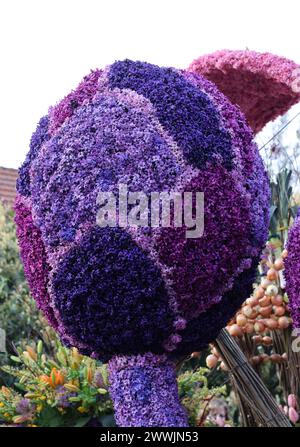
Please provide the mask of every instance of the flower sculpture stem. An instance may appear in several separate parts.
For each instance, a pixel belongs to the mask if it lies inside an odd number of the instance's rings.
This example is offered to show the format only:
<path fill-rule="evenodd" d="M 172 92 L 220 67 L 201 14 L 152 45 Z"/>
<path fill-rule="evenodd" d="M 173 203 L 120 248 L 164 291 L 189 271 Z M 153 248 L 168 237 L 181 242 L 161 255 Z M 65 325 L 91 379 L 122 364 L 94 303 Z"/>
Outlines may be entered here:
<path fill-rule="evenodd" d="M 116 421 L 118 426 L 132 427 L 188 427 L 187 415 L 180 403 L 174 366 L 164 355 L 155 355 L 151 353 L 146 353 L 145 355 L 123 356 L 116 356 L 111 359 L 109 363 L 110 393 L 114 403 Z"/>

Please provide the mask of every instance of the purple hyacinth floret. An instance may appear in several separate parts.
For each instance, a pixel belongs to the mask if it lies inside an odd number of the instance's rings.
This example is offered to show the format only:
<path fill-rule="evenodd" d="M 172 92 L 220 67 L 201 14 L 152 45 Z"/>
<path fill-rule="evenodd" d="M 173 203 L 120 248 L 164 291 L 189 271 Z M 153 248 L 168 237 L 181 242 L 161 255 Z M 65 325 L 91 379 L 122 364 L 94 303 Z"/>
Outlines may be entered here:
<path fill-rule="evenodd" d="M 286 280 L 286 289 L 288 294 L 289 300 L 289 306 L 293 320 L 293 325 L 296 329 L 300 328 L 300 274 L 299 276 L 300 267 L 300 207 L 297 216 L 293 225 L 289 230 L 287 246 L 288 255 L 284 262 L 285 268 L 284 273 Z"/>
<path fill-rule="evenodd" d="M 22 165 L 19 170 L 19 175 L 17 181 L 17 191 L 21 194 L 25 196 L 31 196 L 30 179 L 30 168 L 32 163 L 37 156 L 42 146 L 45 142 L 49 140 L 50 136 L 48 130 L 49 125 L 49 121 L 48 116 L 43 116 L 40 120 L 34 133 L 31 138 L 30 145 L 30 149 L 23 164 Z"/>
<path fill-rule="evenodd" d="M 153 355 L 152 353 L 147 353 L 143 355 L 124 357 L 115 357 L 109 363 L 110 385 L 110 393 L 114 403 L 116 421 L 119 426 L 132 427 L 188 427 L 187 415 L 180 403 L 178 395 L 176 376 L 173 365 L 167 360 L 166 356 Z"/>

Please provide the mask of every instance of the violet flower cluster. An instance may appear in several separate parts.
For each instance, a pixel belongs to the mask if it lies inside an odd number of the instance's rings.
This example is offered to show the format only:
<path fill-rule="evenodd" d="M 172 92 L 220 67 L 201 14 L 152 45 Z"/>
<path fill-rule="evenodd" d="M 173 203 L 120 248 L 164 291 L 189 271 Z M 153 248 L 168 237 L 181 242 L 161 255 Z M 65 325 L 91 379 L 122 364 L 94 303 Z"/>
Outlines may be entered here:
<path fill-rule="evenodd" d="M 120 356 L 116 357 L 110 362 L 109 367 L 110 379 L 112 384 L 110 388 L 110 393 L 114 402 L 117 425 L 131 427 L 188 427 L 188 418 L 185 410 L 180 404 L 177 387 L 175 370 L 172 363 L 168 362 L 166 356 L 159 356 L 148 353 L 142 356 L 124 357 Z"/>
<path fill-rule="evenodd" d="M 102 70 L 95 70 L 85 77 L 78 87 L 50 110 L 48 115 L 41 119 L 31 141 L 30 150 L 20 170 L 17 184 L 16 219 L 19 242 L 26 275 L 33 295 L 38 304 L 65 344 L 75 346 L 83 353 L 105 361 L 124 355 L 139 365 L 140 357 L 148 352 L 172 359 L 203 348 L 217 336 L 251 290 L 257 260 L 267 237 L 268 222 L 269 184 L 252 132 L 240 108 L 232 103 L 214 84 L 198 73 L 199 63 L 188 70 L 159 67 L 148 63 L 127 60 L 116 62 Z M 100 191 L 116 192 L 119 184 L 126 184 L 129 191 L 204 192 L 205 227 L 203 237 L 196 239 L 186 239 L 186 227 L 154 228 L 102 228 L 96 225 L 97 195 Z M 157 377 L 150 367 L 150 373 L 128 372 L 131 382 L 135 376 L 144 387 Z M 162 404 L 167 402 L 170 390 L 162 397 L 152 382 L 152 392 Z M 119 385 L 111 381 L 116 406 L 119 401 Z M 233 66 L 244 81 L 247 65 L 245 61 L 241 68 Z M 135 419 L 130 420 L 120 409 L 120 420 L 133 424 Z M 112 375 L 118 382 L 121 372 L 112 366 Z M 233 88 L 228 71 L 225 82 Z M 250 89 L 250 74 L 246 84 Z M 153 423 L 164 422 L 154 418 Z M 134 410 L 129 405 L 128 414 Z M 164 366 L 167 378 L 168 367 Z M 173 387 L 171 378 L 168 386 Z"/>
<path fill-rule="evenodd" d="M 293 321 L 293 325 L 296 329 L 300 328 L 300 278 L 299 274 L 300 264 L 300 249 L 299 251 L 300 243 L 300 208 L 298 214 L 293 225 L 290 229 L 288 234 L 288 238 L 287 247 L 288 255 L 284 262 L 285 267 L 284 274 L 286 281 L 286 289 L 289 299 L 289 306 L 291 314 Z"/>

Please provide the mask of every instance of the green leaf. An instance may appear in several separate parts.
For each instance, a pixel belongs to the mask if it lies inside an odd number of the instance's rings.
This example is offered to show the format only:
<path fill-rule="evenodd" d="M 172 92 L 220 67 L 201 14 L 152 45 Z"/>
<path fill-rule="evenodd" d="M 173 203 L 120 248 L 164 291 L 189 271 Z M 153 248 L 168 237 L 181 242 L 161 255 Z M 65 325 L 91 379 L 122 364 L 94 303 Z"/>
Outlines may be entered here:
<path fill-rule="evenodd" d="M 15 387 L 23 391 L 26 391 L 26 387 L 23 385 L 17 382 L 14 384 Z"/>
<path fill-rule="evenodd" d="M 290 207 L 291 214 L 294 219 L 297 215 L 298 210 L 299 206 L 297 205 L 293 205 L 295 206 Z"/>
<path fill-rule="evenodd" d="M 270 218 L 271 220 L 274 215 L 277 209 L 277 206 L 275 205 L 271 205 L 270 210 Z"/>
<path fill-rule="evenodd" d="M 108 414 L 100 417 L 99 419 L 103 427 L 115 427 L 116 425 L 115 419 L 113 414 Z"/>
<path fill-rule="evenodd" d="M 86 425 L 89 421 L 91 418 L 90 416 L 87 416 L 79 418 L 73 426 L 76 427 L 82 427 Z"/>
<path fill-rule="evenodd" d="M 101 395 L 107 394 L 108 391 L 106 389 L 102 388 L 98 388 L 97 390 L 99 394 L 103 394 Z"/>
<path fill-rule="evenodd" d="M 39 415 L 36 425 L 43 427 L 56 427 L 65 426 L 65 422 L 63 417 L 58 411 L 56 408 L 52 408 L 49 406 L 45 406 Z"/>
<path fill-rule="evenodd" d="M 82 398 L 78 396 L 76 397 L 70 397 L 68 400 L 71 402 L 78 402 L 82 400 Z"/>
<path fill-rule="evenodd" d="M 11 355 L 10 357 L 12 361 L 13 361 L 17 363 L 22 363 L 22 361 L 19 357 Z"/>

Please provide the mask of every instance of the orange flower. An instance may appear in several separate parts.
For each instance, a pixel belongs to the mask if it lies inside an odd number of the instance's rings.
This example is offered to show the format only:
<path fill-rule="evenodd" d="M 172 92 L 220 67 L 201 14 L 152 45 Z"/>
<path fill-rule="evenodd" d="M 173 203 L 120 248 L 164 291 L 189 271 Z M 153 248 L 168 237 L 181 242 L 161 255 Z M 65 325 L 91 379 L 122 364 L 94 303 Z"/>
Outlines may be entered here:
<path fill-rule="evenodd" d="M 55 388 L 60 385 L 63 385 L 65 380 L 65 378 L 63 374 L 55 368 L 53 368 L 49 376 L 45 375 L 40 376 L 40 380 L 46 383 L 53 388 Z"/>
<path fill-rule="evenodd" d="M 56 371 L 56 369 L 54 373 L 56 378 L 55 382 L 57 386 L 58 385 L 63 385 L 65 380 L 65 378 L 63 374 L 62 375 L 61 371 Z"/>
<path fill-rule="evenodd" d="M 91 367 L 88 367 L 87 370 L 87 379 L 88 383 L 91 383 L 93 379 L 93 372 Z"/>
<path fill-rule="evenodd" d="M 45 383 L 49 384 L 49 380 L 50 378 L 46 375 L 41 375 L 40 378 L 41 381 Z"/>

